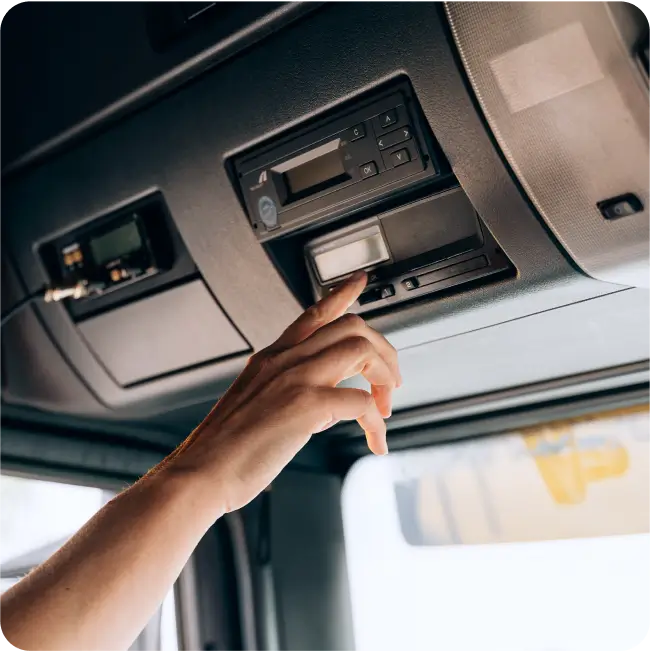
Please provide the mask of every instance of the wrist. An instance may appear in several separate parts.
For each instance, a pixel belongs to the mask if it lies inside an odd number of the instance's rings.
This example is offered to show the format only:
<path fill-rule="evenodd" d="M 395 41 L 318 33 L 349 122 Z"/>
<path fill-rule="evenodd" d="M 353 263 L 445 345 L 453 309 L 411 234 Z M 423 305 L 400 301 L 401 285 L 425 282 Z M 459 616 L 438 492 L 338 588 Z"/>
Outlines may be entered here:
<path fill-rule="evenodd" d="M 142 482 L 146 484 L 146 490 L 154 492 L 157 500 L 161 500 L 179 512 L 191 515 L 191 520 L 205 531 L 226 512 L 223 502 L 213 483 L 207 482 L 204 473 L 195 469 L 186 467 L 178 457 L 165 462 L 151 473 L 143 478 Z"/>

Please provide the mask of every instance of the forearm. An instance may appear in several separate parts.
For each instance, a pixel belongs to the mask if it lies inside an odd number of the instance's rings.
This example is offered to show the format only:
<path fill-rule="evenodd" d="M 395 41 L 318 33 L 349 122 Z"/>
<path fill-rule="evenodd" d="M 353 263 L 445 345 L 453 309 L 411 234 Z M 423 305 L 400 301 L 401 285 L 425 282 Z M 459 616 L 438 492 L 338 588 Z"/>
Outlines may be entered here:
<path fill-rule="evenodd" d="M 3 595 L 1 616 L 2 630 L 9 641 L 20 649 L 126 649 L 143 628 L 177 577 L 202 535 L 221 514 L 216 496 L 207 495 L 199 477 L 192 474 L 179 475 L 164 469 L 159 473 L 149 475 L 116 497 L 97 514 L 55 555 Z"/>
<path fill-rule="evenodd" d="M 201 424 L 161 466 L 103 508 L 66 546 L 2 597 L 2 630 L 11 643 L 22 649 L 126 649 L 136 637 L 175 580 L 202 535 L 220 515 L 243 507 L 265 489 L 313 435 L 341 420 L 357 420 L 365 432 L 372 452 L 386 454 L 386 419 L 391 413 L 392 390 L 401 383 L 396 350 L 379 334 L 354 315 L 342 316 L 360 295 L 366 283 L 364 273 L 353 276 L 295 321 L 274 344 L 252 356 L 245 370 Z M 342 380 L 360 373 L 372 386 L 372 392 L 338 387 Z"/>

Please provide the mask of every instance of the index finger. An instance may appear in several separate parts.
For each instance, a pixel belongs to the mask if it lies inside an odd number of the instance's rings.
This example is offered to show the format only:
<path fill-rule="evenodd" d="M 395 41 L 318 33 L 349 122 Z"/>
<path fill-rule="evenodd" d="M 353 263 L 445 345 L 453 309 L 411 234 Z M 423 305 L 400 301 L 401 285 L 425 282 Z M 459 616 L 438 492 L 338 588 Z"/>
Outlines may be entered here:
<path fill-rule="evenodd" d="M 337 319 L 344 314 L 347 310 L 359 297 L 367 283 L 367 274 L 363 271 L 356 272 L 340 285 L 330 294 L 308 309 L 295 321 L 290 325 L 271 347 L 275 349 L 286 349 L 299 343 L 311 335 L 320 328 Z"/>

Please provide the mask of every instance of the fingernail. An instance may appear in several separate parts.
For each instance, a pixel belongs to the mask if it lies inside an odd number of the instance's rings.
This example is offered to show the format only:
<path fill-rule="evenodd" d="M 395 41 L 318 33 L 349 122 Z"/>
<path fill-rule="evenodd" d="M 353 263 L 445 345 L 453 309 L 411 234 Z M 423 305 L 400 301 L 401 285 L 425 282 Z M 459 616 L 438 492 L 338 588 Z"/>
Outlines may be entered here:
<path fill-rule="evenodd" d="M 362 279 L 366 277 L 366 272 L 362 270 L 360 270 L 355 272 L 349 277 L 349 281 L 350 283 L 355 282 Z"/>

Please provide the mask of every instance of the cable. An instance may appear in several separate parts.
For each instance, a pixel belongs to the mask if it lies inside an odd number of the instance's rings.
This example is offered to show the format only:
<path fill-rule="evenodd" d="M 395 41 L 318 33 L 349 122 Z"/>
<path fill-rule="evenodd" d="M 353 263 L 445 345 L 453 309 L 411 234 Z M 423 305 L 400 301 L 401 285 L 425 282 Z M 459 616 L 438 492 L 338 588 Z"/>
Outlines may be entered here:
<path fill-rule="evenodd" d="M 2 314 L 0 324 L 0 328 L 20 312 L 27 306 L 39 300 L 42 300 L 47 303 L 52 302 L 58 302 L 68 298 L 75 300 L 95 294 L 101 293 L 103 286 L 95 284 L 88 284 L 85 280 L 72 286 L 52 288 L 44 288 L 32 294 L 25 297 L 12 306 L 8 311 Z"/>
<path fill-rule="evenodd" d="M 38 292 L 40 293 L 30 295 L 24 298 L 17 303 L 12 306 L 8 311 L 2 314 L 1 318 L 0 327 L 4 327 L 5 324 L 28 305 L 43 297 L 43 292 Z"/>

